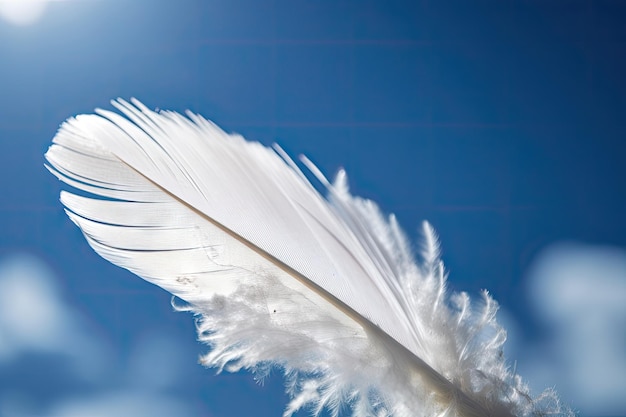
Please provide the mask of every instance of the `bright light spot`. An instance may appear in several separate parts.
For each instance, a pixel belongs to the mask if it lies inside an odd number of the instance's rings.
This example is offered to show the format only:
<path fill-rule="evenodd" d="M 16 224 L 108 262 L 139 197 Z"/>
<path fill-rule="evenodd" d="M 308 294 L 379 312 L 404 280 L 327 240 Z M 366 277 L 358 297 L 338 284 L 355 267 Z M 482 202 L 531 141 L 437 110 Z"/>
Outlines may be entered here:
<path fill-rule="evenodd" d="M 46 0 L 0 0 L 0 16 L 11 23 L 22 26 L 33 24 L 40 19 L 44 12 L 48 1 Z"/>

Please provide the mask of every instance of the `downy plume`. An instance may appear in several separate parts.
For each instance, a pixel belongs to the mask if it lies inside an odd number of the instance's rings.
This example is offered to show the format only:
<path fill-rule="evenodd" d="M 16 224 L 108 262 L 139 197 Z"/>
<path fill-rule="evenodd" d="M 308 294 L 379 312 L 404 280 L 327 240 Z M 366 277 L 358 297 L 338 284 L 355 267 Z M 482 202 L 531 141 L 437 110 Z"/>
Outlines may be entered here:
<path fill-rule="evenodd" d="M 220 371 L 251 370 L 260 379 L 272 368 L 283 369 L 290 398 L 284 417 L 304 408 L 316 415 L 326 408 L 332 415 L 417 417 L 422 416 L 496 417 L 570 415 L 550 389 L 533 399 L 520 377 L 509 370 L 501 350 L 507 334 L 496 320 L 497 304 L 485 290 L 477 303 L 465 293 L 448 294 L 437 236 L 428 222 L 423 224 L 423 241 L 417 262 L 410 243 L 393 216 L 384 216 L 373 202 L 350 195 L 343 170 L 331 184 L 307 158 L 301 161 L 326 188 L 327 198 L 319 194 L 293 160 L 278 145 L 272 149 L 225 132 L 199 115 L 152 111 L 136 100 L 111 102 L 120 113 L 104 110 L 70 119 L 62 125 L 46 155 L 49 170 L 79 193 L 61 192 L 61 199 L 71 220 L 77 224 L 94 250 L 106 259 L 159 286 L 186 302 L 177 308 L 197 314 L 199 338 L 211 347 L 201 362 Z"/>

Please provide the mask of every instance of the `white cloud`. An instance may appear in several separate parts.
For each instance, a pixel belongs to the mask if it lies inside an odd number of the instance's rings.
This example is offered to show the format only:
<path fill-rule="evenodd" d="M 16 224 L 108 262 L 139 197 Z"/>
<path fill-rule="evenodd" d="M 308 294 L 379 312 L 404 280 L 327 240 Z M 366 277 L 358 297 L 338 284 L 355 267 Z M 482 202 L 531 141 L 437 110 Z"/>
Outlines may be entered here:
<path fill-rule="evenodd" d="M 527 353 L 520 361 L 524 368 L 524 375 L 534 387 L 555 385 L 562 397 L 585 415 L 626 415 L 626 397 L 623 392 L 626 385 L 626 251 L 616 248 L 587 246 L 578 244 L 561 244 L 545 251 L 537 260 L 529 275 L 530 297 L 535 309 L 551 331 L 549 338 L 539 345 L 525 349 Z"/>
<path fill-rule="evenodd" d="M 144 416 L 157 417 L 187 417 L 193 415 L 189 407 L 179 399 L 174 398 L 154 393 L 135 392 L 130 390 L 102 392 L 93 395 L 76 398 L 64 399 L 58 402 L 46 411 L 33 410 L 29 403 L 29 399 L 25 397 L 17 398 L 3 398 L 3 402 L 0 406 L 0 416 L 5 417 L 108 417 L 140 417 Z"/>
<path fill-rule="evenodd" d="M 64 355 L 70 359 L 70 378 L 80 381 L 86 381 L 85 390 L 80 394 L 69 393 L 61 394 L 41 409 L 35 406 L 37 393 L 25 388 L 0 387 L 0 417 L 30 417 L 34 416 L 55 417 L 131 417 L 142 416 L 163 417 L 186 417 L 194 415 L 184 398 L 169 396 L 166 391 L 180 382 L 185 371 L 184 350 L 178 341 L 163 335 L 143 335 L 136 340 L 129 361 L 122 364 L 112 360 L 116 355 L 103 339 L 85 325 L 85 319 L 64 300 L 54 277 L 46 266 L 36 258 L 26 255 L 19 255 L 0 261 L 0 374 L 19 359 L 52 354 L 50 361 L 58 361 L 58 354 Z M 69 376 L 51 374 L 45 369 L 41 369 L 41 377 L 50 381 L 56 381 Z"/>
<path fill-rule="evenodd" d="M 156 394 L 139 393 L 130 391 L 108 393 L 90 398 L 86 398 L 75 400 L 70 400 L 56 406 L 46 417 L 136 417 L 140 416 L 161 417 L 182 417 L 192 415 L 188 407 L 179 400 Z"/>
<path fill-rule="evenodd" d="M 60 298 L 58 289 L 48 268 L 36 258 L 26 255 L 18 255 L 5 260 L 0 264 L 0 362 L 11 360 L 16 355 L 28 352 L 40 352 L 74 354 L 77 347 L 83 345 L 84 339 L 80 333 L 77 315 L 66 306 Z"/>

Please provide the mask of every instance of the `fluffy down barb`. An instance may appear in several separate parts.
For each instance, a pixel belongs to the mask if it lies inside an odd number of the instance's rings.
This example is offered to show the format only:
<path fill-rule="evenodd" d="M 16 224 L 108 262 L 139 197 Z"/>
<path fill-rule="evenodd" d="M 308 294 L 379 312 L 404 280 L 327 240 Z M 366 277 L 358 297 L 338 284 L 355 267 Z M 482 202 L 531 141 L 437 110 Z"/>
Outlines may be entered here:
<path fill-rule="evenodd" d="M 409 241 L 393 216 L 385 217 L 373 202 L 350 195 L 343 170 L 332 185 L 306 157 L 302 161 L 327 189 L 328 198 L 321 196 L 291 159 L 278 147 L 271 149 L 227 133 L 198 115 L 151 111 L 136 100 L 112 102 L 120 113 L 99 110 L 93 115 L 81 115 L 63 124 L 46 155 L 49 171 L 81 193 L 62 192 L 61 199 L 71 220 L 82 230 L 89 244 L 103 257 L 174 294 L 186 303 L 176 308 L 197 314 L 199 338 L 211 347 L 201 362 L 220 371 L 252 370 L 261 379 L 273 366 L 283 370 L 290 399 L 284 417 L 304 408 L 316 415 L 326 408 L 334 417 L 345 412 L 354 416 L 456 416 L 460 417 L 570 415 L 551 390 L 533 399 L 520 377 L 509 370 L 501 351 L 507 333 L 496 323 L 497 304 L 485 290 L 479 302 L 472 302 L 466 293 L 448 294 L 437 234 L 427 222 L 423 226 L 423 241 L 417 262 Z"/>

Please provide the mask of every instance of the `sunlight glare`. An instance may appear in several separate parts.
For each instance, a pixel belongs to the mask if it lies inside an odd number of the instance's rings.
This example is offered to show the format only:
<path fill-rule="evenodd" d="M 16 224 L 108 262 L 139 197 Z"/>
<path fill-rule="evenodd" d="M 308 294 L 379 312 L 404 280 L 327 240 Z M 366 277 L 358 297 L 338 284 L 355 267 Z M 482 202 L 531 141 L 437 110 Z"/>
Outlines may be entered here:
<path fill-rule="evenodd" d="M 0 17 L 13 24 L 23 26 L 32 24 L 41 18 L 45 10 L 47 4 L 47 0 L 0 0 Z"/>

